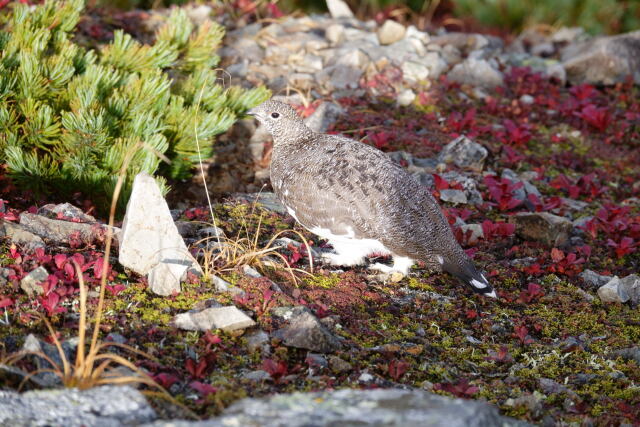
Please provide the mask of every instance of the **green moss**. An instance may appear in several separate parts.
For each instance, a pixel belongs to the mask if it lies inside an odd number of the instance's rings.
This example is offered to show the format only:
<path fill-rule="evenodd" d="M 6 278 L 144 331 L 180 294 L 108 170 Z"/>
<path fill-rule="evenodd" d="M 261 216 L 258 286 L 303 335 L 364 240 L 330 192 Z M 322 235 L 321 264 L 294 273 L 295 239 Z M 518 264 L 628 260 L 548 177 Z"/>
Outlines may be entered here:
<path fill-rule="evenodd" d="M 303 281 L 304 284 L 311 287 L 320 287 L 325 289 L 329 289 L 333 288 L 337 285 L 342 281 L 342 276 L 336 273 L 325 275 L 317 275 L 306 277 Z"/>

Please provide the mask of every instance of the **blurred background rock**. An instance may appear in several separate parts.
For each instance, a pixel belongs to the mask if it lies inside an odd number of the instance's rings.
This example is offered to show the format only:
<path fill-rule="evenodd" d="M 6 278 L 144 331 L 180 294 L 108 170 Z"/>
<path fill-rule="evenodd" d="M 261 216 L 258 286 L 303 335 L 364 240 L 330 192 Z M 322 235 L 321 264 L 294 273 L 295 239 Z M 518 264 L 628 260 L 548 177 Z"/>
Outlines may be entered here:
<path fill-rule="evenodd" d="M 346 0 L 358 19 L 374 19 L 380 23 L 389 18 L 405 23 L 412 23 L 422 30 L 427 30 L 440 27 L 458 31 L 479 31 L 505 35 L 510 33 L 519 32 L 528 27 L 541 25 L 553 27 L 568 26 L 578 26 L 593 34 L 613 34 L 640 29 L 640 1 L 636 0 Z M 327 12 L 327 3 L 322 0 L 287 0 L 271 2 L 263 0 L 223 0 L 221 3 L 237 12 L 276 8 L 287 15 L 294 12 L 319 13 Z M 112 7 L 123 9 L 146 9 L 187 4 L 188 0 L 89 0 L 89 5 Z"/>

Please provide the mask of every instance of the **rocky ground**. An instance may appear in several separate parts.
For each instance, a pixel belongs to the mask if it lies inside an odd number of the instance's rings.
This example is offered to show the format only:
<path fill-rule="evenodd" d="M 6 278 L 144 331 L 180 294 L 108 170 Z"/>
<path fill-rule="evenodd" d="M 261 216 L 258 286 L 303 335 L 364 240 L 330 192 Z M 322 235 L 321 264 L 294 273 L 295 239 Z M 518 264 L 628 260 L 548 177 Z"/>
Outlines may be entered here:
<path fill-rule="evenodd" d="M 499 296 L 496 301 L 477 297 L 446 274 L 433 274 L 416 265 L 409 276 L 392 282 L 361 268 L 339 270 L 320 264 L 319 253 L 330 249 L 326 243 L 298 227 L 268 191 L 268 169 L 271 141 L 252 121 L 244 120 L 220 140 L 216 156 L 208 162 L 209 183 L 220 202 L 213 207 L 218 229 L 213 227 L 200 182 L 176 183 L 169 205 L 175 209 L 155 222 L 163 236 L 178 231 L 203 267 L 203 278 L 188 273 L 185 283 L 159 283 L 142 267 L 121 258 L 131 240 L 125 226 L 106 272 L 102 268 L 106 228 L 93 218 L 69 205 L 47 205 L 19 195 L 0 174 L 0 235 L 6 236 L 0 249 L 1 350 L 6 357 L 26 346 L 55 356 L 49 333 L 35 312 L 46 314 L 73 356 L 78 324 L 78 290 L 73 261 L 80 265 L 89 286 L 90 312 L 94 311 L 100 277 L 109 275 L 102 332 L 105 341 L 126 344 L 151 354 L 153 360 L 115 349 L 147 372 L 174 397 L 209 422 L 205 425 L 327 425 L 338 420 L 376 425 L 458 422 L 462 425 L 502 425 L 521 421 L 544 424 L 629 425 L 640 421 L 640 311 L 640 184 L 640 117 L 638 33 L 605 38 L 590 38 L 578 29 L 527 31 L 509 43 L 488 35 L 438 32 L 429 34 L 391 22 L 359 22 L 332 1 L 332 16 L 290 17 L 231 25 L 230 16 L 215 15 L 230 28 L 221 53 L 230 80 L 248 86 L 264 84 L 293 104 L 315 130 L 343 133 L 384 151 L 413 174 L 438 197 L 459 241 L 487 273 Z M 120 393 L 101 388 L 90 392 L 62 391 L 0 394 L 2 422 L 30 426 L 49 402 L 80 425 L 125 424 L 182 425 L 154 419 L 185 418 L 186 412 L 162 400 L 152 399 L 153 409 L 131 387 Z M 278 232 L 292 229 L 271 243 L 278 248 L 266 258 L 202 258 L 230 245 L 248 251 L 265 248 Z M 2 368 L 3 385 L 15 388 L 30 371 L 47 364 L 35 356 Z M 163 18 L 161 14 L 126 15 L 141 38 Z M 56 378 L 41 372 L 25 385 L 29 388 L 56 386 Z M 81 417 L 59 402 L 87 398 Z M 165 213 L 162 201 L 141 197 L 137 205 Z M 194 21 L 209 15 L 213 10 L 201 6 L 190 11 Z M 91 397 L 90 393 L 118 396 L 124 399 Z M 98 15 L 88 29 L 100 28 Z"/>

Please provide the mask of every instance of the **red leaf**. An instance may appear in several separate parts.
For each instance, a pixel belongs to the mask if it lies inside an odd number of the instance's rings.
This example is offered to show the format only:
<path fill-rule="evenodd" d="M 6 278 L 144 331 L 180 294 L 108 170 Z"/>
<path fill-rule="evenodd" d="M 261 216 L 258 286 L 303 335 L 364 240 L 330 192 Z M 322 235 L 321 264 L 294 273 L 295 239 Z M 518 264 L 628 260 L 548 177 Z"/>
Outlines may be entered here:
<path fill-rule="evenodd" d="M 64 254 L 56 254 L 53 258 L 55 264 L 58 269 L 62 269 L 63 266 L 67 260 L 67 256 Z"/>
<path fill-rule="evenodd" d="M 189 383 L 190 387 L 197 391 L 204 397 L 217 392 L 217 388 L 214 387 L 209 384 L 203 383 L 199 381 L 193 381 Z"/>
<path fill-rule="evenodd" d="M 564 259 L 566 257 L 565 256 L 564 252 L 556 248 L 553 248 L 551 251 L 551 257 L 553 261 L 557 263 Z"/>
<path fill-rule="evenodd" d="M 388 372 L 391 377 L 396 381 L 400 379 L 407 371 L 410 365 L 404 361 L 393 359 L 388 366 Z"/>
<path fill-rule="evenodd" d="M 11 298 L 6 297 L 2 297 L 1 299 L 0 297 L 0 308 L 5 308 L 15 303 L 14 302 Z"/>

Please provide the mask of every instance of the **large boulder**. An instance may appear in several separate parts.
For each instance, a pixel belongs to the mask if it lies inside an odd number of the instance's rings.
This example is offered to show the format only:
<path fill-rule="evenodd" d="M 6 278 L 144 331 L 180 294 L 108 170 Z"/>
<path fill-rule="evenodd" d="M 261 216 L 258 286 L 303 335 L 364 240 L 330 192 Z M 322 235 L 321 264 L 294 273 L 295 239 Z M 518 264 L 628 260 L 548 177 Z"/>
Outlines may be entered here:
<path fill-rule="evenodd" d="M 220 417 L 206 421 L 195 423 L 184 421 L 159 421 L 146 427 L 220 427 L 224 426 L 267 427 L 291 427 L 314 426 L 318 427 L 339 426 L 386 426 L 479 427 L 496 427 L 527 426 L 527 423 L 501 416 L 495 407 L 485 402 L 446 397 L 419 390 L 389 389 L 361 390 L 343 389 L 338 391 L 324 392 L 280 394 L 264 398 L 248 398 L 237 402 L 225 410 Z"/>
<path fill-rule="evenodd" d="M 632 76 L 636 84 L 640 84 L 640 30 L 615 36 L 599 37 L 580 43 L 568 46 L 562 53 L 563 65 L 566 71 L 568 80 L 573 84 L 579 84 L 584 83 L 610 85 L 624 81 L 628 76 Z"/>

